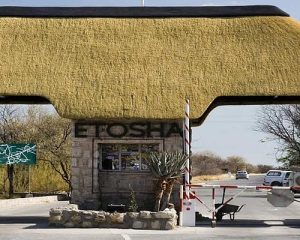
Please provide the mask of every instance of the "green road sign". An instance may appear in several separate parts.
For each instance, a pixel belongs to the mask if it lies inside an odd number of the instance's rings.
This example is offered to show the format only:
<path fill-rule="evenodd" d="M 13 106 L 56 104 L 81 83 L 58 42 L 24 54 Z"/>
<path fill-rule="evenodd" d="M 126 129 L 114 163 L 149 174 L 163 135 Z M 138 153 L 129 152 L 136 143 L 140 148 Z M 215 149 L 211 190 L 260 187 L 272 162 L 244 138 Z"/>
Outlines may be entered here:
<path fill-rule="evenodd" d="M 36 164 L 36 145 L 34 144 L 0 144 L 0 164 Z"/>

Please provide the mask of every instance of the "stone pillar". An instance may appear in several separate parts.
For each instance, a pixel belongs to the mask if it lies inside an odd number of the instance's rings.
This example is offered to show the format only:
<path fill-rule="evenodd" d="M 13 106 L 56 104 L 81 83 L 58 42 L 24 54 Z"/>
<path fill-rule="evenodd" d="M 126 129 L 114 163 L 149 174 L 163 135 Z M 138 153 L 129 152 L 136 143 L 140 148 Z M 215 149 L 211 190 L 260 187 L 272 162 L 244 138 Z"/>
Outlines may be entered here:
<path fill-rule="evenodd" d="M 93 166 L 93 138 L 82 138 L 82 139 L 74 137 L 74 128 L 73 126 L 72 139 L 72 178 L 71 178 L 73 189 L 71 197 L 71 202 L 79 205 L 79 208 L 86 209 L 98 209 L 99 205 L 99 194 L 94 190 L 99 188 L 99 186 L 94 186 L 97 181 L 98 177 L 95 173 L 95 169 L 97 169 L 97 166 Z M 97 178 L 95 182 L 95 178 Z"/>

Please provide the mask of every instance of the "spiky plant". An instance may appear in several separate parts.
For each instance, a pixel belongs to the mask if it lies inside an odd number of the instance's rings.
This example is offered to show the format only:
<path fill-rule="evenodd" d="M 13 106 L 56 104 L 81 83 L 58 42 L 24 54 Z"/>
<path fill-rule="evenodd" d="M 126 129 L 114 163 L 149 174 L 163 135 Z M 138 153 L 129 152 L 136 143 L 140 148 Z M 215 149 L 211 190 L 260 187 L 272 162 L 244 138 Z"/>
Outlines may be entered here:
<path fill-rule="evenodd" d="M 163 151 L 165 152 L 151 152 L 148 159 L 147 164 L 151 172 L 157 180 L 155 196 L 155 205 L 154 210 L 158 212 L 161 208 L 163 209 L 169 204 L 170 198 L 173 188 L 175 181 L 179 179 L 181 174 L 181 169 L 185 166 L 186 162 L 188 156 L 179 152 L 169 152 Z M 164 194 L 165 194 L 165 200 L 161 205 L 161 201 Z"/>
<path fill-rule="evenodd" d="M 129 183 L 130 193 L 130 197 L 128 210 L 132 212 L 136 212 L 138 208 L 138 205 L 136 200 L 136 196 L 134 191 L 130 184 Z"/>

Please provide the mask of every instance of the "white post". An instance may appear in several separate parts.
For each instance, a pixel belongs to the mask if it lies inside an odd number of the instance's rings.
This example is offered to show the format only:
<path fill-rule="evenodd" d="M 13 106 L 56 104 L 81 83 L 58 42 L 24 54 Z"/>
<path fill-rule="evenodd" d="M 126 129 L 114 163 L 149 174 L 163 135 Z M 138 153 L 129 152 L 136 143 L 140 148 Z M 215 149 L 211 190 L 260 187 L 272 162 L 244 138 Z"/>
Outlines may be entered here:
<path fill-rule="evenodd" d="M 183 226 L 183 200 L 184 202 L 183 195 L 183 185 L 180 185 L 180 205 L 179 220 L 179 226 Z"/>
<path fill-rule="evenodd" d="M 28 169 L 28 179 L 29 177 L 28 182 L 28 194 L 30 194 L 31 190 L 31 183 L 30 174 L 31 176 L 30 171 L 30 165 L 27 166 L 29 166 Z"/>
<path fill-rule="evenodd" d="M 141 0 L 141 4 L 143 8 L 145 5 L 145 1 L 143 0 Z"/>
<path fill-rule="evenodd" d="M 190 186 L 188 186 L 190 183 L 190 164 L 189 166 L 190 160 L 190 121 L 189 117 L 190 111 L 189 105 L 189 101 L 187 98 L 185 108 L 184 130 L 185 154 L 188 156 L 185 168 L 185 178 L 184 182 L 185 192 L 185 198 L 183 198 L 182 207 L 182 215 L 181 213 L 182 220 L 179 220 L 183 227 L 184 226 L 195 226 L 196 219 L 195 218 L 195 202 L 192 198 L 191 200 L 190 190 Z"/>

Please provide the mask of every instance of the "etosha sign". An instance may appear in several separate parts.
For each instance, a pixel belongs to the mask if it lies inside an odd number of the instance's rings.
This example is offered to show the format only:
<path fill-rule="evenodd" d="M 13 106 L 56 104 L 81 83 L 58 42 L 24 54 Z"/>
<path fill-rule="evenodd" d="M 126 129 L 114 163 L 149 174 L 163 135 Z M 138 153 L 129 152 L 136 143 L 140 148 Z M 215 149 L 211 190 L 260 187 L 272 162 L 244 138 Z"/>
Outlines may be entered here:
<path fill-rule="evenodd" d="M 131 138 L 150 138 L 154 137 L 167 138 L 173 135 L 177 135 L 182 137 L 182 130 L 177 122 L 163 123 L 165 122 L 140 122 L 124 123 L 117 122 L 113 123 L 94 123 L 90 124 L 84 123 L 75 123 L 75 138 L 84 138 L 89 136 L 89 127 L 93 127 L 93 131 L 92 137 L 97 137 L 99 138 L 109 136 L 107 137 L 118 138 L 128 137 Z"/>
<path fill-rule="evenodd" d="M 28 164 L 26 165 L 32 164 L 36 164 L 36 145 L 32 144 L 0 144 L 0 164 Z"/>

